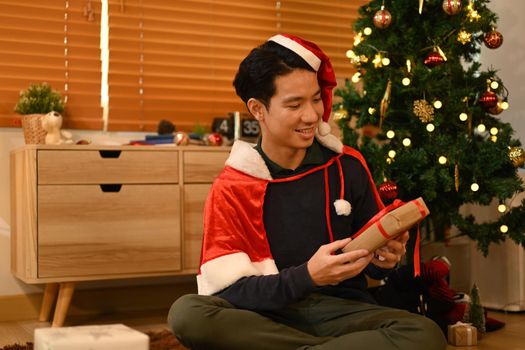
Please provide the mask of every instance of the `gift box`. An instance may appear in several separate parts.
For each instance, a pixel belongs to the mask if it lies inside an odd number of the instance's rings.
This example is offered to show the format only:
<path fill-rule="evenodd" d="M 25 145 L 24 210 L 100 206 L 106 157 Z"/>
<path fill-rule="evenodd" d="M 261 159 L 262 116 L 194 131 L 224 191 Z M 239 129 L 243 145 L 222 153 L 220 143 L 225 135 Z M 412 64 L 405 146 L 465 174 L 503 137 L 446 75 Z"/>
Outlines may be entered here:
<path fill-rule="evenodd" d="M 450 345 L 457 346 L 471 346 L 477 344 L 477 329 L 469 323 L 463 323 L 458 321 L 456 324 L 448 326 L 448 341 Z"/>
<path fill-rule="evenodd" d="M 34 350 L 121 350 L 149 350 L 149 337 L 145 334 L 130 328 L 122 324 L 113 324 L 111 325 L 81 326 L 75 327 L 45 328 L 36 329 L 34 333 Z"/>
<path fill-rule="evenodd" d="M 345 252 L 361 249 L 366 249 L 371 252 L 384 245 L 387 241 L 396 237 L 409 229 L 429 215 L 429 210 L 421 197 L 405 203 L 400 201 L 396 201 L 391 205 L 387 207 L 375 216 L 357 233 L 353 237 L 352 241 L 347 244 L 342 250 Z"/>

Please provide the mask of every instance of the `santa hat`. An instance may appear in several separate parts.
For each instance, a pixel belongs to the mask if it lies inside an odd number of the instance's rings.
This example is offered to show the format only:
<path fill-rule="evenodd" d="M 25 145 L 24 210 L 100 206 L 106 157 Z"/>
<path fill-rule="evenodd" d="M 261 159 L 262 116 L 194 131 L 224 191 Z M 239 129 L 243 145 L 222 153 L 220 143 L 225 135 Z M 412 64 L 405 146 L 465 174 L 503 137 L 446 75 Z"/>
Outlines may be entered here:
<path fill-rule="evenodd" d="M 321 90 L 321 96 L 324 108 L 324 113 L 322 117 L 322 121 L 319 126 L 318 130 L 321 135 L 324 136 L 330 133 L 330 127 L 327 122 L 331 114 L 332 108 L 332 90 L 337 84 L 333 68 L 327 55 L 314 43 L 305 40 L 298 37 L 287 34 L 278 34 L 267 40 L 272 41 L 282 46 L 287 48 L 295 53 L 305 60 L 317 73 L 318 82 Z"/>

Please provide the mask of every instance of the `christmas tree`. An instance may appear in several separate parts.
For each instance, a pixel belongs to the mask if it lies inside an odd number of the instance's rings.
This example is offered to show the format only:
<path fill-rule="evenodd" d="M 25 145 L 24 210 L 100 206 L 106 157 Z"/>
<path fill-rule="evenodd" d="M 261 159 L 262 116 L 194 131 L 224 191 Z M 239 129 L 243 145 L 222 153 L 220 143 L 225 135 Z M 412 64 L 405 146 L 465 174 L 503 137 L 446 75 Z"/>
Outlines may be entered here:
<path fill-rule="evenodd" d="M 483 71 L 478 60 L 482 44 L 494 50 L 502 45 L 503 35 L 496 29 L 497 17 L 487 6 L 489 0 L 372 0 L 358 10 L 360 15 L 354 26 L 355 35 L 352 49 L 347 51 L 347 56 L 355 66 L 356 72 L 343 88 L 336 91 L 342 102 L 335 106 L 334 118 L 342 130 L 344 143 L 359 149 L 366 158 L 382 197 L 387 202 L 396 198 L 407 201 L 422 196 L 432 212 L 426 228 L 438 239 L 446 239 L 451 227 L 456 227 L 460 235 L 466 235 L 477 241 L 479 249 L 487 255 L 489 244 L 510 238 L 525 247 L 525 201 L 510 209 L 509 203 L 516 194 L 524 190 L 524 185 L 516 170 L 524 165 L 525 155 L 519 140 L 514 138 L 512 126 L 497 117 L 508 108 L 509 92 L 495 69 Z M 473 217 L 461 215 L 460 208 L 465 204 L 490 205 L 494 199 L 499 202 L 495 220 L 478 224 Z"/>
<path fill-rule="evenodd" d="M 477 328 L 479 334 L 482 334 L 486 332 L 485 322 L 485 318 L 483 306 L 482 306 L 480 297 L 479 290 L 475 283 L 472 288 L 470 296 L 471 300 L 469 304 L 468 318 L 468 322 L 473 323 L 471 324 Z"/>

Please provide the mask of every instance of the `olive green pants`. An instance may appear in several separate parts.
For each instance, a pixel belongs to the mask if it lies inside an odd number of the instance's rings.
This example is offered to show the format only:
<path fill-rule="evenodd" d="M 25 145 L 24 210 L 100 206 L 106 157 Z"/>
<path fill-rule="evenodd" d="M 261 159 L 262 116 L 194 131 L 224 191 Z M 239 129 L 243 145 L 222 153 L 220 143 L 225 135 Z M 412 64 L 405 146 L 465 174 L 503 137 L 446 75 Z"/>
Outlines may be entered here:
<path fill-rule="evenodd" d="M 182 344 L 193 350 L 237 349 L 242 350 L 328 349 L 353 350 L 386 350 L 390 349 L 409 350 L 442 350 L 446 348 L 446 341 L 439 327 L 430 319 L 404 311 L 318 294 L 314 294 L 302 301 L 291 305 L 281 310 L 268 312 L 256 312 L 236 308 L 222 298 L 196 295 L 191 294 L 179 298 L 171 307 L 168 317 L 168 322 L 174 334 Z"/>

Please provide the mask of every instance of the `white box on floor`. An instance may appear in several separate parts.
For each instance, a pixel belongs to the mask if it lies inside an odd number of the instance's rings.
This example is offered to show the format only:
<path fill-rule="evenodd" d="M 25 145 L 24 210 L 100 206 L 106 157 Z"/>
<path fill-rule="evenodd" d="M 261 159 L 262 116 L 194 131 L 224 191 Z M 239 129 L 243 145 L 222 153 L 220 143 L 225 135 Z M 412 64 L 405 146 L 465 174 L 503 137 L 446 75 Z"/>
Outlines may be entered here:
<path fill-rule="evenodd" d="M 114 324 L 111 325 L 80 326 L 76 327 L 42 328 L 36 329 L 34 335 L 34 350 L 128 350 L 149 350 L 149 337 L 145 334 L 130 328 L 122 324 Z"/>

